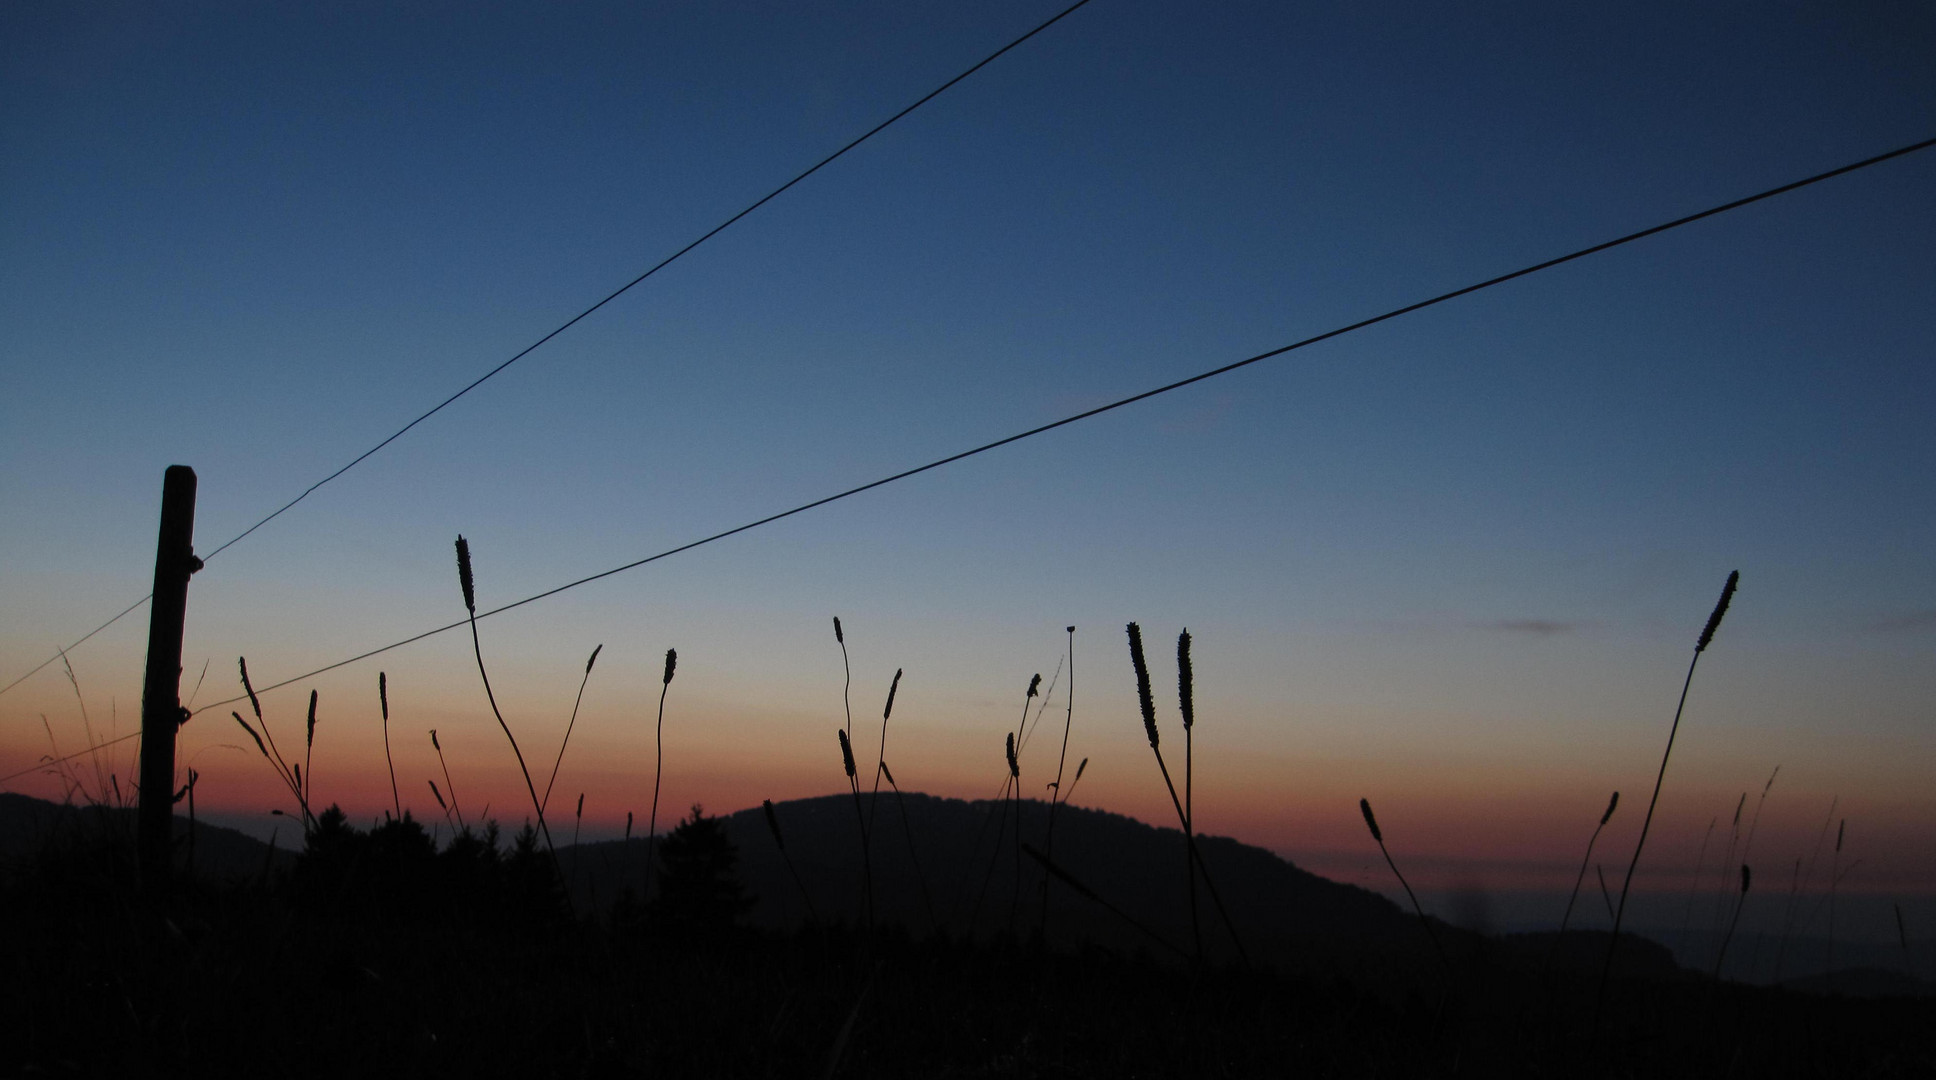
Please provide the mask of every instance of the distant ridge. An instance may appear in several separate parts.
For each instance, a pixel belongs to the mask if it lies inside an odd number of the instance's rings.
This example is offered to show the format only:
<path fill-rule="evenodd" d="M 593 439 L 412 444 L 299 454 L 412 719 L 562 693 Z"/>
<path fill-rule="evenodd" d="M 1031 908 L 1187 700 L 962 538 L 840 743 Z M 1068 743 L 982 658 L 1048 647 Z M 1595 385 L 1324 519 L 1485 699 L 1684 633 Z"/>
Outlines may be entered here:
<path fill-rule="evenodd" d="M 871 852 L 878 919 L 922 936 L 932 930 L 907 838 L 910 830 L 940 928 L 957 935 L 1030 937 L 1042 921 L 1042 871 L 1024 855 L 1017 893 L 1012 818 L 1004 831 L 1000 858 L 993 849 L 1004 808 L 1002 803 L 882 793 L 877 809 L 864 793 L 861 811 L 873 820 Z M 1265 850 L 1222 837 L 1199 837 L 1199 846 L 1253 962 L 1355 977 L 1437 964 L 1428 939 L 1415 917 L 1373 891 L 1320 878 Z M 1057 811 L 1053 860 L 1080 882 L 1179 948 L 1190 949 L 1182 832 L 1154 827 L 1119 814 L 1065 805 Z M 862 886 L 858 830 L 852 796 L 845 793 L 774 804 L 795 867 L 823 920 L 852 922 L 861 918 Z M 739 850 L 740 876 L 757 900 L 750 919 L 759 925 L 784 929 L 806 921 L 809 914 L 757 807 L 726 815 L 727 830 Z M 1046 939 L 1054 944 L 1168 951 L 1060 882 L 1051 884 Z M 645 843 L 636 839 L 584 845 L 561 856 L 581 907 L 609 905 L 623 887 L 639 887 Z M 1206 895 L 1200 898 L 1205 952 L 1216 963 L 1236 962 L 1235 949 Z M 1022 839 L 1039 850 L 1044 845 L 1049 805 L 1032 800 L 1021 803 Z M 1434 920 L 1439 933 L 1467 953 L 1477 949 L 1479 937 Z"/>

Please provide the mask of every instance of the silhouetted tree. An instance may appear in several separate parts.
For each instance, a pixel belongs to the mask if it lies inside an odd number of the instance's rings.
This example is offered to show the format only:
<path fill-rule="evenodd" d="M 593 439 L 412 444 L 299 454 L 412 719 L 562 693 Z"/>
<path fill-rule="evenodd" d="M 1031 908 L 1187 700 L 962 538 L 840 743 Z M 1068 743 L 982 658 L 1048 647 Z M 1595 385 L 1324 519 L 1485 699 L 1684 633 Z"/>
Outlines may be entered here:
<path fill-rule="evenodd" d="M 722 929 L 731 926 L 753 906 L 737 874 L 737 852 L 720 819 L 704 816 L 701 805 L 693 805 L 690 815 L 668 834 L 657 852 L 660 862 L 657 893 L 648 907 L 654 920 L 698 928 Z"/>

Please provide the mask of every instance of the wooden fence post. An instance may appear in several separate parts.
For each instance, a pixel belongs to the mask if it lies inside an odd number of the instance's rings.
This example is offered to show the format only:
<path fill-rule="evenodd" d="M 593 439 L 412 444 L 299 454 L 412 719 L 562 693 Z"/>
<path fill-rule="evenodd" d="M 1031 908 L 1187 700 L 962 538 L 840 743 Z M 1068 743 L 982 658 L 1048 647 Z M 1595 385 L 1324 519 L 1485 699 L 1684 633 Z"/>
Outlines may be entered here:
<path fill-rule="evenodd" d="M 189 576 L 202 566 L 192 551 L 197 476 L 188 466 L 172 465 L 165 471 L 151 609 L 150 630 L 144 682 L 137 841 L 138 861 L 144 888 L 153 898 L 167 894 L 172 860 L 173 781 L 176 735 L 183 718 L 178 692 Z"/>

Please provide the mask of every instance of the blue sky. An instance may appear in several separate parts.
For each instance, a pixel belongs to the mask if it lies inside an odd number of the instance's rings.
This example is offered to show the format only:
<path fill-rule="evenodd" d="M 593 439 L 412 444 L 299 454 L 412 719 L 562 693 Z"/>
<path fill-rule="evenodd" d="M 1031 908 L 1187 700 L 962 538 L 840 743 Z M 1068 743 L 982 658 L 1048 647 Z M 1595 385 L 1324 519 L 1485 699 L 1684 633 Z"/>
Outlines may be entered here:
<path fill-rule="evenodd" d="M 1208 826 L 1315 862 L 1360 847 L 1355 797 L 1414 812 L 1442 854 L 1564 865 L 1579 828 L 1495 823 L 1535 807 L 1590 822 L 1615 786 L 1632 802 L 1650 782 L 1690 644 L 1729 569 L 1743 572 L 1742 598 L 1702 671 L 1663 801 L 1662 863 L 1687 857 L 1708 817 L 1784 765 L 1769 811 L 1805 844 L 1834 794 L 1875 822 L 1877 887 L 1936 887 L 1936 803 L 1927 796 L 1936 619 L 1932 331 L 1936 329 L 1936 156 L 1926 152 L 1238 372 L 487 621 L 483 636 L 532 741 L 555 739 L 585 654 L 606 643 L 581 726 L 589 814 L 619 820 L 651 758 L 639 730 L 665 647 L 678 646 L 689 720 L 668 739 L 672 806 L 824 792 L 840 683 L 826 617 L 847 620 L 863 716 L 903 666 L 898 776 L 942 794 L 988 795 L 1019 689 L 1078 632 L 1077 740 L 1095 803 L 1160 821 L 1165 805 L 1135 723 L 1121 625 L 1195 633 L 1212 789 Z M 472 539 L 484 604 L 502 603 L 901 469 L 1427 296 L 1936 133 L 1936 15 L 1905 5 L 1497 6 L 1153 4 L 1096 0 L 552 342 L 210 563 L 192 589 L 186 680 L 211 663 L 201 703 L 233 693 L 236 654 L 269 682 L 457 618 L 450 539 Z M 882 5 L 13 7 L 0 17 L 0 321 L 1 679 L 10 680 L 147 590 L 161 469 L 179 461 L 199 470 L 198 546 L 205 552 L 666 255 L 1057 9 L 1040 3 Z M 480 788 L 517 793 L 460 639 L 450 635 L 316 680 L 339 721 L 343 800 L 376 805 L 375 670 L 465 749 Z M 81 746 L 74 693 L 53 667 L 0 698 L 0 772 L 46 752 L 39 714 Z M 73 655 L 92 712 L 135 713 L 145 617 L 127 619 Z M 184 731 L 184 751 L 243 808 L 270 800 L 262 771 L 212 726 Z"/>

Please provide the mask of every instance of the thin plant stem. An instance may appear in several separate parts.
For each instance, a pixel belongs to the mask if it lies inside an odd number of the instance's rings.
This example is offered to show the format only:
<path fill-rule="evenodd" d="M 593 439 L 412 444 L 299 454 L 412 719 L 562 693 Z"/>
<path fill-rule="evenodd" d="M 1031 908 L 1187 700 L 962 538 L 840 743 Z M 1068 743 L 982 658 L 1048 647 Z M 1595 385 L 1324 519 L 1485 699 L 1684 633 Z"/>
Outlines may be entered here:
<path fill-rule="evenodd" d="M 663 721 L 665 700 L 676 668 L 676 651 L 668 648 L 655 729 L 655 780 L 653 797 L 649 819 L 643 891 L 641 897 L 642 902 L 649 902 L 651 885 L 654 872 L 654 858 L 656 839 L 656 812 L 660 796 L 663 762 Z"/>
<path fill-rule="evenodd" d="M 388 731 L 389 713 L 387 698 L 387 673 L 379 671 L 379 695 L 382 719 L 382 726 L 386 759 L 393 791 L 394 820 L 402 821 L 402 813 Z"/>
<path fill-rule="evenodd" d="M 1362 815 L 1382 854 L 1407 895 L 1421 924 L 1425 929 L 1442 964 L 1449 975 L 1451 971 L 1450 961 L 1435 930 L 1423 910 L 1420 902 L 1390 855 L 1367 799 L 1361 797 L 1360 804 Z"/>
<path fill-rule="evenodd" d="M 596 659 L 602 649 L 602 643 L 596 646 L 589 658 L 576 696 L 567 729 L 564 735 L 543 797 L 540 805 L 547 808 L 549 796 L 553 789 L 563 756 L 574 728 L 588 679 Z"/>
<path fill-rule="evenodd" d="M 449 795 L 449 806 L 446 812 L 455 814 L 457 827 L 468 832 L 468 826 L 461 812 L 461 807 L 455 792 L 454 783 L 448 769 L 447 762 L 441 749 L 441 744 L 435 729 L 430 729 L 430 736 L 446 780 L 445 790 Z M 433 795 L 437 791 L 433 781 L 432 785 Z M 440 796 L 439 801 L 441 805 L 443 801 Z"/>
<path fill-rule="evenodd" d="M 1724 616 L 1738 585 L 1739 573 L 1731 572 L 1723 591 L 1698 640 L 1686 675 L 1667 743 L 1635 851 L 1624 880 L 1596 996 L 1594 1028 L 1597 1032 L 1604 1007 L 1606 989 L 1618 943 L 1625 907 L 1634 873 L 1648 833 L 1695 668 Z"/>
<path fill-rule="evenodd" d="M 920 862 L 904 797 L 883 759 L 880 767 L 896 796 L 897 804 L 904 826 L 904 831 L 912 864 L 915 870 L 925 909 L 932 929 L 938 931 L 940 927 L 936 915 L 925 874 Z"/>
<path fill-rule="evenodd" d="M 1070 680 L 1066 695 L 1065 729 L 1058 760 L 1056 778 L 1050 788 L 1051 798 L 1044 847 L 1044 859 L 1052 858 L 1054 832 L 1057 814 L 1062 798 L 1062 784 L 1072 723 L 1074 686 L 1073 637 L 1075 626 L 1069 624 L 1066 628 L 1067 637 L 1067 668 Z M 1038 927 L 1038 933 L 1045 933 L 1048 911 L 1050 875 L 1044 875 L 1041 891 L 1041 916 Z"/>

